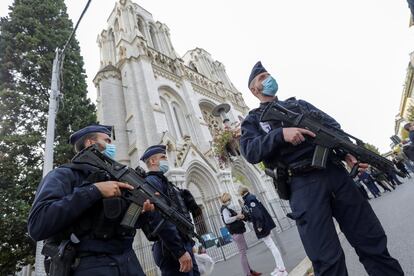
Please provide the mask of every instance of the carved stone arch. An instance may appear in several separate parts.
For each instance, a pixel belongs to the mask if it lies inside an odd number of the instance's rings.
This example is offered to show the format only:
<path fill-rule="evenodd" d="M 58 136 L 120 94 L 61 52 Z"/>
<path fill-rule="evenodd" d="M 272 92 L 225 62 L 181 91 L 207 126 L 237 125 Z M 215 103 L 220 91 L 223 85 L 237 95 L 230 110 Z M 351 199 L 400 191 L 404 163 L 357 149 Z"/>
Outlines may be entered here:
<path fill-rule="evenodd" d="M 142 16 L 138 15 L 137 16 L 136 18 L 137 22 L 137 26 L 139 31 L 144 38 L 146 38 L 145 27 L 146 24 L 144 18 Z"/>
<path fill-rule="evenodd" d="M 188 119 L 188 110 L 186 104 L 181 96 L 174 89 L 169 86 L 164 85 L 159 87 L 158 90 L 160 98 L 165 100 L 168 106 L 167 108 L 164 103 L 163 109 L 167 109 L 169 111 L 163 110 L 166 112 L 166 116 L 170 116 L 170 118 L 167 118 L 167 122 L 170 121 L 169 126 L 172 132 L 176 139 L 185 139 L 195 133 L 191 133 L 191 123 Z"/>
<path fill-rule="evenodd" d="M 114 31 L 111 27 L 108 31 L 107 35 L 107 39 L 109 46 L 109 64 L 114 65 L 116 64 L 116 44 Z"/>
<path fill-rule="evenodd" d="M 114 22 L 114 27 L 113 31 L 114 29 L 115 40 L 118 41 L 118 38 L 119 40 L 121 30 L 118 18 L 116 18 Z"/>
<path fill-rule="evenodd" d="M 204 164 L 197 160 L 193 160 L 189 165 L 186 172 L 186 187 L 189 187 L 190 182 L 195 184 L 200 190 L 203 200 L 211 199 L 215 194 L 215 186 L 217 186 L 218 181 L 209 167 L 205 164 Z"/>
<path fill-rule="evenodd" d="M 172 100 L 169 101 L 171 101 L 175 100 L 184 111 L 185 114 L 189 113 L 188 112 L 186 105 L 183 99 L 175 89 L 170 86 L 166 85 L 163 85 L 158 88 L 159 95 L 162 96 L 163 96 L 165 92 L 167 92 Z"/>
<path fill-rule="evenodd" d="M 233 178 L 236 178 L 236 180 L 242 182 L 240 183 L 254 190 L 252 192 L 256 194 L 260 194 L 258 193 L 263 190 L 262 187 L 262 181 L 260 177 L 260 173 L 257 169 L 250 166 L 245 161 L 240 158 L 236 159 L 238 160 L 232 162 L 232 167 L 231 169 Z M 240 179 L 240 177 L 244 178 L 245 179 Z"/>
<path fill-rule="evenodd" d="M 197 233 L 202 234 L 214 231 L 216 225 L 220 225 L 220 220 L 218 215 L 219 209 L 219 204 L 217 198 L 218 193 L 216 189 L 219 183 L 215 176 L 209 167 L 198 160 L 194 160 L 189 164 L 186 174 L 186 187 L 195 195 L 197 204 L 201 207 L 201 215 L 194 218 L 194 222 Z M 197 198 L 198 193 L 202 198 Z"/>
<path fill-rule="evenodd" d="M 127 8 L 127 10 L 129 14 L 129 19 L 133 21 L 129 23 L 131 24 L 130 28 L 131 26 L 131 31 L 132 31 L 137 28 L 136 15 L 135 17 L 136 13 L 134 6 L 131 3 Z"/>
<path fill-rule="evenodd" d="M 150 40 L 151 38 L 152 45 L 155 50 L 160 51 L 159 42 L 157 36 L 157 29 L 155 25 L 151 23 L 149 24 L 149 28 Z"/>

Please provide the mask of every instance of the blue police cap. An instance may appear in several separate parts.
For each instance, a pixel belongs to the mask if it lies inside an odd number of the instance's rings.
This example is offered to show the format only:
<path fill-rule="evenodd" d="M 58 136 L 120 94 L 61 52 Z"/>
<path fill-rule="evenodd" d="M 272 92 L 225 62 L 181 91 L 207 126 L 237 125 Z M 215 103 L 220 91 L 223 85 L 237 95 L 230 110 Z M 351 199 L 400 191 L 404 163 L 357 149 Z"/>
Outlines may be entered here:
<path fill-rule="evenodd" d="M 101 125 L 97 124 L 92 124 L 94 125 L 90 125 L 79 130 L 72 134 L 69 138 L 69 143 L 73 145 L 82 137 L 87 134 L 92 133 L 103 133 L 109 135 L 107 136 L 111 136 L 112 130 L 112 126 Z"/>
<path fill-rule="evenodd" d="M 250 89 L 250 84 L 255 77 L 261 73 L 266 72 L 268 71 L 262 66 L 261 61 L 258 61 L 254 66 L 252 69 L 251 73 L 249 77 L 248 86 Z"/>
<path fill-rule="evenodd" d="M 150 157 L 156 154 L 161 153 L 165 154 L 166 152 L 166 145 L 160 145 L 155 145 L 148 147 L 141 157 L 140 160 L 144 161 L 148 159 Z"/>

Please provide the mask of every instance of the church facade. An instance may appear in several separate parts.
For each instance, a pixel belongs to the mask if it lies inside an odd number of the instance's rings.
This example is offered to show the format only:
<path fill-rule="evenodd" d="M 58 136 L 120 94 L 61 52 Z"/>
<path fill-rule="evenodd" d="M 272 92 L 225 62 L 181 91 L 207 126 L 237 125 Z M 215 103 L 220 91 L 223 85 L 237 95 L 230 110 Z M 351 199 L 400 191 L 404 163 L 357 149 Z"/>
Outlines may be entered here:
<path fill-rule="evenodd" d="M 223 119 L 228 119 L 231 126 L 237 129 L 248 110 L 241 93 L 234 87 L 227 74 L 224 65 L 215 59 L 206 51 L 200 48 L 187 51 L 183 56 L 179 56 L 175 51 L 170 38 L 170 31 L 166 25 L 154 20 L 152 15 L 142 7 L 128 0 L 119 0 L 108 18 L 108 25 L 98 36 L 98 43 L 100 50 L 100 69 L 93 80 L 97 90 L 98 119 L 102 124 L 115 126 L 116 160 L 133 167 L 146 165 L 138 160 L 147 147 L 156 144 L 166 144 L 171 169 L 166 176 L 177 186 L 190 190 L 203 211 L 202 219 L 196 222 L 196 231 L 201 234 L 212 233 L 219 237 L 218 229 L 223 226 L 220 216 L 220 205 L 219 196 L 224 192 L 230 192 L 235 200 L 237 188 L 241 183 L 248 186 L 272 211 L 272 215 L 281 222 L 279 230 L 283 230 L 285 217 L 287 210 L 275 193 L 271 179 L 267 177 L 259 167 L 249 164 L 240 156 L 234 156 L 224 164 L 219 162 L 213 144 L 218 129 L 224 129 Z M 149 243 L 139 230 L 134 245 L 141 263 L 148 274 L 151 275 L 151 250 L 138 250 L 149 247 Z M 225 109 L 216 109 L 223 105 Z"/>

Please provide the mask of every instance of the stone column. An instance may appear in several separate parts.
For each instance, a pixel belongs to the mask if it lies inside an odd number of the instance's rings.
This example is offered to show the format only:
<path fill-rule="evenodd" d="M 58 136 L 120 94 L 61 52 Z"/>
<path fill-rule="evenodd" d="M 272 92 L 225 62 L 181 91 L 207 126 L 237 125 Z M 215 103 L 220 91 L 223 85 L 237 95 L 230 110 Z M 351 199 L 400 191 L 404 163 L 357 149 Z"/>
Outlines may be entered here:
<path fill-rule="evenodd" d="M 185 186 L 186 178 L 185 180 L 186 172 L 184 169 L 178 168 L 172 168 L 166 173 L 166 177 L 175 185 L 178 187 L 183 189 L 188 188 Z"/>

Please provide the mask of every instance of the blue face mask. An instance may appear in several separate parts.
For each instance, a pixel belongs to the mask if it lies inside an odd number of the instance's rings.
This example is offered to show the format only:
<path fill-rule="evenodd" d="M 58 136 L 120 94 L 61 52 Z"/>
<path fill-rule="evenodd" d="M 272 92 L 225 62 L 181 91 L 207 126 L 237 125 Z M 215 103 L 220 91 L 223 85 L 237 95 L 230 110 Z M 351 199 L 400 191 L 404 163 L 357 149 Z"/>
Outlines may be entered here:
<path fill-rule="evenodd" d="M 169 169 L 169 164 L 167 160 L 160 160 L 159 165 L 159 170 L 164 173 L 166 173 Z"/>
<path fill-rule="evenodd" d="M 266 95 L 267 96 L 275 96 L 276 93 L 278 89 L 278 85 L 275 79 L 270 75 L 262 82 L 263 88 L 262 94 Z"/>
<path fill-rule="evenodd" d="M 115 158 L 116 150 L 116 146 L 114 144 L 110 144 L 106 143 L 106 146 L 104 152 L 103 150 L 103 154 L 104 154 L 109 157 L 113 159 Z"/>

